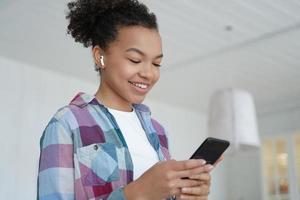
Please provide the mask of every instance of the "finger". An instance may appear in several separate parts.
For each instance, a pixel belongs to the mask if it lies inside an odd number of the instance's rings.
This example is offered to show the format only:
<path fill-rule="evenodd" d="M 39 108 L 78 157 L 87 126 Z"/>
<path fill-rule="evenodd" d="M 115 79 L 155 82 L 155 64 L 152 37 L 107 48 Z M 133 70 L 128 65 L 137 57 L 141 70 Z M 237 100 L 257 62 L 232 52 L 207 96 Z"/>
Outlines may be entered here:
<path fill-rule="evenodd" d="M 179 179 L 175 180 L 173 183 L 172 182 L 170 187 L 175 188 L 183 188 L 187 187 L 186 188 L 199 186 L 201 182 L 202 181 L 197 180 L 185 179 Z"/>
<path fill-rule="evenodd" d="M 179 171 L 190 169 L 191 169 L 205 165 L 206 161 L 202 159 L 189 159 L 191 160 L 178 161 L 174 162 L 172 167 L 173 167 L 174 170 Z"/>
<path fill-rule="evenodd" d="M 173 188 L 170 193 L 170 196 L 179 196 L 181 193 L 181 189 L 179 188 Z"/>
<path fill-rule="evenodd" d="M 199 196 L 189 195 L 181 194 L 179 197 L 180 200 L 207 200 L 208 198 L 208 196 Z"/>
<path fill-rule="evenodd" d="M 199 180 L 205 182 L 207 182 L 211 180 L 211 175 L 208 173 L 202 173 L 200 174 L 189 176 L 189 179 Z"/>
<path fill-rule="evenodd" d="M 181 178 L 190 177 L 194 175 L 196 175 L 207 172 L 211 171 L 213 167 L 212 165 L 205 165 L 203 166 L 191 169 L 180 171 L 178 171 L 173 175 L 177 178 Z"/>
<path fill-rule="evenodd" d="M 207 196 L 209 193 L 209 188 L 211 188 L 207 185 L 201 185 L 203 186 L 193 187 L 185 187 L 181 189 L 181 193 L 184 194 L 199 196 Z"/>
<path fill-rule="evenodd" d="M 198 186 L 207 185 L 211 183 L 207 181 L 203 181 L 199 180 L 198 181 L 198 185 L 195 186 Z M 189 179 L 192 180 L 196 180 L 198 179 Z"/>

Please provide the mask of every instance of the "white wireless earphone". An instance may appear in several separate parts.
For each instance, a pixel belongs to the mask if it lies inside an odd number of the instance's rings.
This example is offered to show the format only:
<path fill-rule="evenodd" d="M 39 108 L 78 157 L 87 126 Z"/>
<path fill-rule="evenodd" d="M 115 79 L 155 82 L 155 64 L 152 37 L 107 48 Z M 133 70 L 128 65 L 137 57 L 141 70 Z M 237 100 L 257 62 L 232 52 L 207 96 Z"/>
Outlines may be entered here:
<path fill-rule="evenodd" d="M 103 67 L 104 65 L 104 56 L 102 54 L 100 57 L 100 62 Z"/>

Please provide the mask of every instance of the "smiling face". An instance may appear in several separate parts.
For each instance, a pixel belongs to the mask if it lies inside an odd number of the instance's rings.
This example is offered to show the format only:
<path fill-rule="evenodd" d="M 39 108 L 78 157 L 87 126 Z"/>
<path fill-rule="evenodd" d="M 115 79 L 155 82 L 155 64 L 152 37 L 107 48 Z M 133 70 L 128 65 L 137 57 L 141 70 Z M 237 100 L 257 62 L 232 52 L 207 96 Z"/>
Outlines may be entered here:
<path fill-rule="evenodd" d="M 162 44 L 160 36 L 157 30 L 146 28 L 139 26 L 122 27 L 118 31 L 118 35 L 115 41 L 111 42 L 105 51 L 101 50 L 97 45 L 92 49 L 96 64 L 102 68 L 101 73 L 101 82 L 100 87 L 95 96 L 100 99 L 106 106 L 120 110 L 131 111 L 131 103 L 141 103 L 145 98 L 147 94 L 158 80 L 160 76 L 160 66 L 162 58 Z M 99 58 L 101 53 L 103 56 L 104 65 L 102 66 Z"/>

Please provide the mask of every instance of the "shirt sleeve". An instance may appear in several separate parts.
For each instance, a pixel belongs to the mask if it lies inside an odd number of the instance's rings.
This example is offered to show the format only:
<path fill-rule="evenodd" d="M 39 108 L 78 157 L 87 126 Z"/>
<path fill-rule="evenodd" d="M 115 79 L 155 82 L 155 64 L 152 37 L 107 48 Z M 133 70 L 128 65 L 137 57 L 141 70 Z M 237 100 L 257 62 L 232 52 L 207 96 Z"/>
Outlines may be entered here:
<path fill-rule="evenodd" d="M 74 200 L 74 187 L 75 179 L 74 172 L 73 149 L 73 142 L 70 129 L 63 123 L 55 118 L 53 118 L 49 123 L 44 131 L 40 141 L 40 153 L 39 168 L 37 188 L 37 200 Z"/>

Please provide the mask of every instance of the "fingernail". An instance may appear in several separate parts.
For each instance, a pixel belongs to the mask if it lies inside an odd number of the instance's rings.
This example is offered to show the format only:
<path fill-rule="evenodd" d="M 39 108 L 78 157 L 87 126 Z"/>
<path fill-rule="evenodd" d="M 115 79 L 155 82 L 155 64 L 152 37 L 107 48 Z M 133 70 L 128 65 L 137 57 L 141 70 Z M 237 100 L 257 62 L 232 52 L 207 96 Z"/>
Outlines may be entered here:
<path fill-rule="evenodd" d="M 210 170 L 211 170 L 215 167 L 214 166 L 209 164 L 208 166 L 207 164 L 207 169 Z"/>
<path fill-rule="evenodd" d="M 189 189 L 187 188 L 183 188 L 181 189 L 183 193 L 189 192 Z"/>
<path fill-rule="evenodd" d="M 187 196 L 181 195 L 180 194 L 180 199 L 185 200 L 183 199 L 187 199 L 185 197 Z"/>
<path fill-rule="evenodd" d="M 199 159 L 199 164 L 201 165 L 203 165 L 207 162 L 205 160 L 201 159 Z"/>

